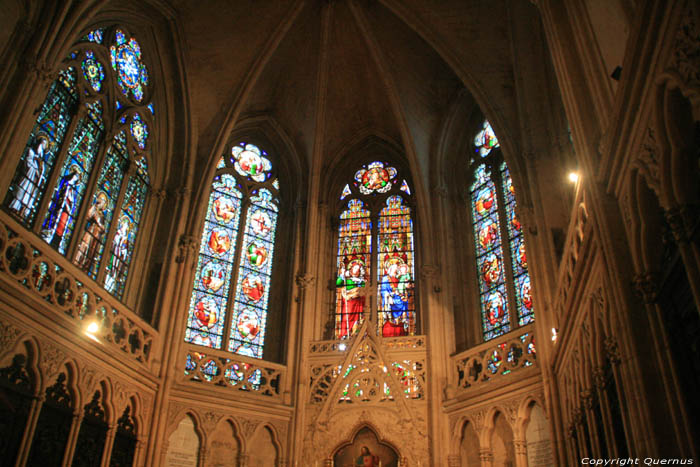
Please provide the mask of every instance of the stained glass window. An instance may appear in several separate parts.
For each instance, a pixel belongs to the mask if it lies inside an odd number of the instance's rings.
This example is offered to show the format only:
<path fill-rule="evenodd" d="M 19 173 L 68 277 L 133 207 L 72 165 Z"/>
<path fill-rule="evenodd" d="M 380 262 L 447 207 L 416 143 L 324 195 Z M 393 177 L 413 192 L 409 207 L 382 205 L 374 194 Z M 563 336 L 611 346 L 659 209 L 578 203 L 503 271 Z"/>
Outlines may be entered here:
<path fill-rule="evenodd" d="M 492 150 L 492 149 L 500 147 L 498 140 L 489 122 L 485 121 L 481 130 L 477 134 L 474 140 L 475 151 L 482 157 L 486 157 Z"/>
<path fill-rule="evenodd" d="M 52 171 L 69 125 L 76 113 L 78 106 L 75 69 L 69 66 L 52 85 L 42 107 L 24 152 L 21 158 L 6 197 L 4 205 L 26 225 L 30 226 L 36 217 L 39 203 L 45 191 L 49 176 Z"/>
<path fill-rule="evenodd" d="M 362 194 L 381 193 L 387 193 L 394 185 L 397 172 L 396 169 L 381 162 L 373 162 L 359 169 L 355 175 L 355 186 L 359 189 Z"/>
<path fill-rule="evenodd" d="M 534 320 L 534 312 L 530 289 L 530 282 L 521 225 L 517 217 L 515 192 L 509 170 L 499 151 L 493 151 L 501 146 L 489 123 L 485 122 L 474 140 L 475 151 L 482 157 L 473 163 L 473 181 L 471 187 L 471 206 L 481 309 L 481 319 L 484 339 L 489 340 L 508 332 L 515 326 L 523 326 Z M 513 312 L 516 316 L 515 323 L 511 317 Z"/>
<path fill-rule="evenodd" d="M 208 203 L 189 308 L 185 341 L 195 344 L 262 359 L 269 300 L 278 211 L 278 179 L 272 178 L 273 168 L 267 153 L 254 144 L 244 142 L 232 146 L 230 153 L 219 160 Z"/>
<path fill-rule="evenodd" d="M 377 274 L 379 311 L 378 316 L 378 327 L 383 337 L 395 337 L 415 334 L 415 307 L 413 289 L 414 284 L 413 229 L 410 208 L 406 206 L 402 197 L 398 195 L 392 195 L 386 201 L 386 206 L 379 212 L 378 245 L 378 263 Z"/>
<path fill-rule="evenodd" d="M 228 350 L 236 353 L 258 358 L 262 358 L 267 310 L 270 289 L 271 269 L 278 209 L 269 190 L 263 188 L 251 198 L 246 217 L 242 255 L 243 259 L 239 263 L 234 312 Z"/>
<path fill-rule="evenodd" d="M 44 240 L 55 248 L 61 253 L 65 255 L 75 224 L 76 216 L 85 192 L 88 178 L 104 131 L 102 116 L 102 105 L 100 101 L 86 104 L 88 110 L 86 116 L 81 119 L 74 133 L 61 171 L 59 180 L 55 188 L 41 228 L 41 235 Z"/>
<path fill-rule="evenodd" d="M 75 264 L 119 299 L 123 296 L 129 266 L 150 183 L 147 161 L 152 145 L 148 135 L 152 128 L 153 104 L 139 103 L 150 91 L 147 71 L 138 42 L 124 30 L 116 27 L 95 29 L 82 36 L 66 59 L 42 106 L 6 196 L 4 208 L 63 255 L 71 255 Z M 106 128 L 111 128 L 110 139 L 106 139 Z M 103 258 L 106 249 L 109 257 Z"/>
<path fill-rule="evenodd" d="M 366 318 L 368 309 L 379 336 L 388 337 L 411 335 L 416 334 L 416 322 L 414 288 L 414 253 L 412 217 L 409 202 L 410 189 L 407 180 L 397 183 L 397 169 L 381 161 L 376 161 L 363 166 L 354 174 L 354 181 L 343 188 L 340 199 L 344 202 L 339 219 L 336 265 L 336 282 L 334 324 L 334 338 L 345 339 L 355 334 Z M 376 284 L 376 303 L 374 311 L 369 309 L 372 303 L 367 294 L 372 282 Z M 378 206 L 373 213 L 369 206 Z"/>
<path fill-rule="evenodd" d="M 335 338 L 346 338 L 351 336 L 362 323 L 365 300 L 364 288 L 368 285 L 371 264 L 372 244 L 372 225 L 369 211 L 365 209 L 363 202 L 355 198 L 347 203 L 347 209 L 341 214 L 338 238 L 336 293 Z"/>
<path fill-rule="evenodd" d="M 516 208 L 515 192 L 507 165 L 504 161 L 500 166 L 501 178 L 501 186 L 504 200 L 511 260 L 517 309 L 518 313 L 519 325 L 524 326 L 534 319 L 534 311 L 530 288 L 530 278 L 528 270 L 527 259 L 521 224 L 517 217 Z"/>

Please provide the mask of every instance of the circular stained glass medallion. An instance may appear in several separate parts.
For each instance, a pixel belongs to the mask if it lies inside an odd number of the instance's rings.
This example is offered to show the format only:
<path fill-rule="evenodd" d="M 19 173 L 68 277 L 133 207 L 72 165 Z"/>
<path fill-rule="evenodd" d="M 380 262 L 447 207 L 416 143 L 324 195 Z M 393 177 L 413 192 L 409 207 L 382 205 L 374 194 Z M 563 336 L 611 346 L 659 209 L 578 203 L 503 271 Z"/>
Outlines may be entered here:
<path fill-rule="evenodd" d="M 248 177 L 258 182 L 263 182 L 270 176 L 269 172 L 272 167 L 271 162 L 267 159 L 266 154 L 253 144 L 246 144 L 242 143 L 232 147 L 231 154 L 235 170 L 241 175 Z"/>
<path fill-rule="evenodd" d="M 140 101 L 143 96 L 143 87 L 148 84 L 148 74 L 145 66 L 141 60 L 141 51 L 137 41 L 133 37 L 127 41 L 125 34 L 121 30 L 117 30 L 115 34 L 115 40 L 116 44 L 110 47 L 112 66 L 117 73 L 120 87 L 123 93 L 128 96 L 130 92 L 136 100 Z"/>
<path fill-rule="evenodd" d="M 259 332 L 259 318 L 255 312 L 247 308 L 242 310 L 237 322 L 237 329 L 241 336 L 244 340 L 253 341 L 257 336 Z"/>

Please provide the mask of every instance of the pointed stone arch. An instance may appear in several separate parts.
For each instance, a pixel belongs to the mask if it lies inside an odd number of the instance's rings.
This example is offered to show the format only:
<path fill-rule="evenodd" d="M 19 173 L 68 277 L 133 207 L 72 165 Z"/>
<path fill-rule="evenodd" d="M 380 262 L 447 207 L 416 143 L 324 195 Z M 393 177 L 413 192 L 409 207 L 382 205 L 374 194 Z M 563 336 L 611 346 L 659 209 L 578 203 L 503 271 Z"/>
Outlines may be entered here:
<path fill-rule="evenodd" d="M 387 466 L 387 457 L 389 457 L 392 453 L 396 460 L 400 459 L 399 449 L 391 442 L 381 438 L 375 428 L 368 422 L 362 422 L 351 430 L 350 437 L 336 445 L 333 449 L 329 458 L 333 458 L 335 465 L 346 465 L 339 463 L 339 456 L 346 460 L 350 460 L 355 461 L 355 457 L 357 457 L 357 453 L 347 451 L 350 450 L 360 452 L 363 447 L 357 443 L 362 443 L 367 441 L 371 442 L 373 437 L 376 442 L 376 446 L 368 447 L 371 453 L 378 456 L 383 459 L 383 464 Z M 381 451 L 383 447 L 384 452 Z"/>
<path fill-rule="evenodd" d="M 238 424 L 234 418 L 230 416 L 224 416 L 216 425 L 212 431 L 208 434 L 207 455 L 207 462 L 216 465 L 230 465 L 225 463 L 227 459 L 233 461 L 235 466 L 242 457 L 245 450 L 245 440 Z"/>
<path fill-rule="evenodd" d="M 196 462 L 200 461 L 202 456 L 202 452 L 208 441 L 206 434 L 202 429 L 202 421 L 197 412 L 185 407 L 183 407 L 174 414 L 175 416 L 167 417 L 171 421 L 164 432 L 165 438 L 164 448 L 161 455 L 161 465 L 167 465 L 171 457 L 177 459 L 184 457 L 192 459 Z M 193 433 L 197 439 L 192 438 Z M 183 442 L 186 443 L 183 450 Z M 172 438 L 177 435 L 177 439 Z"/>
<path fill-rule="evenodd" d="M 280 444 L 275 427 L 268 423 L 262 423 L 258 425 L 250 438 L 246 440 L 246 448 L 245 453 L 249 466 L 254 467 L 264 467 L 268 465 L 277 465 L 283 457 L 281 442 Z M 268 450 L 272 447 L 272 451 Z"/>

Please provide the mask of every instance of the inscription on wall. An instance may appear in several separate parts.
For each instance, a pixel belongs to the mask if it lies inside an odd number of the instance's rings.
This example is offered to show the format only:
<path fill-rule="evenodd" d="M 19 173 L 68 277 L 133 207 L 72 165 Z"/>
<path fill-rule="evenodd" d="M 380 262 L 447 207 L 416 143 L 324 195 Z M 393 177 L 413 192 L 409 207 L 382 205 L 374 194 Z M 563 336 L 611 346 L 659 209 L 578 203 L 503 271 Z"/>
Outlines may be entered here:
<path fill-rule="evenodd" d="M 526 432 L 528 465 L 542 467 L 553 467 L 554 465 L 550 435 L 546 418 L 543 410 L 536 404 L 532 409 L 528 426 Z"/>
<path fill-rule="evenodd" d="M 200 443 L 199 438 L 196 432 L 193 420 L 187 415 L 179 424 L 177 429 L 173 432 L 169 439 L 168 448 L 165 465 L 172 467 L 197 467 L 198 463 L 198 455 Z"/>

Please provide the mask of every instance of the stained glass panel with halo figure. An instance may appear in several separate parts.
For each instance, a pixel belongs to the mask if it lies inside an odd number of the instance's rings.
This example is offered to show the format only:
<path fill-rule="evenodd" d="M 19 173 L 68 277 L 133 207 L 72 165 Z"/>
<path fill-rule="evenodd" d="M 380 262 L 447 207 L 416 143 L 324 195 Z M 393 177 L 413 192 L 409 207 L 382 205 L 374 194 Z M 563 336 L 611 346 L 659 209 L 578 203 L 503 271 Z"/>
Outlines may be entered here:
<path fill-rule="evenodd" d="M 40 111 L 6 196 L 4 204 L 23 224 L 29 226 L 33 223 L 36 216 L 39 203 L 46 189 L 46 184 L 52 172 L 68 127 L 76 113 L 78 106 L 75 69 L 69 68 L 59 72 L 59 78 L 53 82 Z"/>
<path fill-rule="evenodd" d="M 85 193 L 87 182 L 91 172 L 96 155 L 104 133 L 103 113 L 102 104 L 98 101 L 86 104 L 87 113 L 78 123 L 73 133 L 73 137 L 69 145 L 67 155 L 52 194 L 50 202 L 41 227 L 41 235 L 43 240 L 58 250 L 61 254 L 65 254 L 73 232 L 77 215 Z"/>
<path fill-rule="evenodd" d="M 241 255 L 239 263 L 228 351 L 255 358 L 262 358 L 271 281 L 271 276 L 278 211 L 275 198 L 269 190 L 263 188 L 253 193 L 246 215 Z"/>
<path fill-rule="evenodd" d="M 122 298 L 138 230 L 148 190 L 148 184 L 138 173 L 130 176 L 126 189 L 125 195 L 116 225 L 116 230 L 110 249 L 105 271 L 104 288 L 118 299 Z"/>
<path fill-rule="evenodd" d="M 474 175 L 475 179 L 471 187 L 471 207 L 476 248 L 477 266 L 477 273 L 480 289 L 480 298 L 482 313 L 482 324 L 484 339 L 489 340 L 510 331 L 510 325 L 505 280 L 502 245 L 496 188 L 490 173 L 485 164 L 481 164 L 476 170 Z"/>
<path fill-rule="evenodd" d="M 396 181 L 397 170 L 393 167 L 389 166 L 383 162 L 375 161 L 364 166 L 356 172 L 354 177 L 355 181 L 355 186 L 359 189 L 362 194 L 383 193 L 389 192 Z"/>
<path fill-rule="evenodd" d="M 516 207 L 515 191 L 509 169 L 504 161 L 500 167 L 502 183 L 501 187 L 505 204 L 506 219 L 509 221 L 507 227 L 514 281 L 514 288 L 517 304 L 519 325 L 523 326 L 534 320 L 534 308 L 531 293 L 530 279 L 527 262 L 527 258 L 521 224 L 517 216 Z"/>
<path fill-rule="evenodd" d="M 395 337 L 415 334 L 414 264 L 413 226 L 410 209 L 400 195 L 393 195 L 386 199 L 386 206 L 379 212 L 377 281 L 378 287 L 378 333 L 384 337 Z"/>
<path fill-rule="evenodd" d="M 363 313 L 366 301 L 364 291 L 369 282 L 371 268 L 372 224 L 370 218 L 370 211 L 366 209 L 364 203 L 357 199 L 351 199 L 347 204 L 347 209 L 341 213 L 338 238 L 337 268 L 336 285 L 335 329 L 334 334 L 336 339 L 343 339 L 351 337 L 358 329 L 364 320 Z"/>
<path fill-rule="evenodd" d="M 253 144 L 242 142 L 232 147 L 230 161 L 233 165 L 236 171 L 241 175 L 257 182 L 262 182 L 270 178 L 272 166 L 266 152 Z"/>
<path fill-rule="evenodd" d="M 215 177 L 208 203 L 200 247 L 192 294 L 189 309 L 185 341 L 196 344 L 218 349 L 222 348 L 224 328 L 231 279 L 238 235 L 242 195 L 235 177 L 229 174 L 223 174 Z"/>
<path fill-rule="evenodd" d="M 106 153 L 105 159 L 100 170 L 88 213 L 88 217 L 73 262 L 94 279 L 98 278 L 97 274 L 105 246 L 106 239 L 116 207 L 117 201 L 128 164 L 125 132 L 121 131 L 114 138 Z"/>

